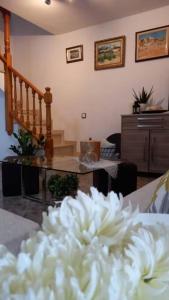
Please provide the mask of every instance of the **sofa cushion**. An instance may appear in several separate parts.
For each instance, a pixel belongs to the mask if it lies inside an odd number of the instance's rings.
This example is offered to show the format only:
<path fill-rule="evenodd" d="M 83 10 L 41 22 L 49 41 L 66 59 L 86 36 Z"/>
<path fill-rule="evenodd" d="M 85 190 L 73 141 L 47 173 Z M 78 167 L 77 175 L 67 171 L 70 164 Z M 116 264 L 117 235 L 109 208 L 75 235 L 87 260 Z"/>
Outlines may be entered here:
<path fill-rule="evenodd" d="M 6 246 L 13 254 L 17 254 L 19 251 L 22 240 L 27 239 L 31 233 L 39 229 L 40 228 L 39 224 L 12 213 L 3 209 L 0 209 L 0 244 L 2 244 Z"/>
<path fill-rule="evenodd" d="M 169 213 L 169 171 L 162 176 L 154 192 L 151 200 L 151 204 L 148 210 L 148 212 L 153 213 Z"/>

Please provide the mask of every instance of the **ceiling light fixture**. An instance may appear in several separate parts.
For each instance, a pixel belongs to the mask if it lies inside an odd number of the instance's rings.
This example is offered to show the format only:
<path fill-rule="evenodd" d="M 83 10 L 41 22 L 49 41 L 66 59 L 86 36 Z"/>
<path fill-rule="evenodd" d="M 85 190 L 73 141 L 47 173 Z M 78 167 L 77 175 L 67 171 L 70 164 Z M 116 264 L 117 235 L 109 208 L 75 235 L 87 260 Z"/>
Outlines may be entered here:
<path fill-rule="evenodd" d="M 48 6 L 49 5 L 51 4 L 51 0 L 45 0 L 45 2 Z"/>

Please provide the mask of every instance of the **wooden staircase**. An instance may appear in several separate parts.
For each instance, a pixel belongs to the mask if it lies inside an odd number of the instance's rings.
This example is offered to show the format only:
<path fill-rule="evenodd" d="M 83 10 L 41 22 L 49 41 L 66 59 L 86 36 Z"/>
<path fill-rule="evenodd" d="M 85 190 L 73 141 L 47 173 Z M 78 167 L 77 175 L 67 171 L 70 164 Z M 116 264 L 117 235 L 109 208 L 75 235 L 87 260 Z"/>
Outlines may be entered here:
<path fill-rule="evenodd" d="M 76 143 L 69 141 L 64 141 L 64 130 L 53 130 L 52 126 L 51 109 L 52 99 L 52 95 L 49 87 L 46 87 L 44 93 L 41 91 L 28 80 L 19 72 L 12 66 L 12 62 L 10 50 L 10 12 L 9 12 L 2 8 L 0 8 L 4 19 L 4 36 L 5 52 L 3 56 L 0 52 L 0 60 L 4 65 L 5 99 L 6 125 L 6 130 L 10 136 L 13 132 L 13 125 L 15 121 L 22 127 L 32 133 L 32 134 L 35 139 L 39 139 L 41 136 L 45 136 L 45 148 L 46 156 L 50 157 L 54 155 L 74 155 L 76 148 Z"/>
<path fill-rule="evenodd" d="M 64 131 L 62 130 L 53 130 L 52 134 L 53 140 L 53 151 L 55 156 L 71 155 L 75 155 L 76 151 L 76 142 L 72 141 L 65 141 L 64 138 Z"/>

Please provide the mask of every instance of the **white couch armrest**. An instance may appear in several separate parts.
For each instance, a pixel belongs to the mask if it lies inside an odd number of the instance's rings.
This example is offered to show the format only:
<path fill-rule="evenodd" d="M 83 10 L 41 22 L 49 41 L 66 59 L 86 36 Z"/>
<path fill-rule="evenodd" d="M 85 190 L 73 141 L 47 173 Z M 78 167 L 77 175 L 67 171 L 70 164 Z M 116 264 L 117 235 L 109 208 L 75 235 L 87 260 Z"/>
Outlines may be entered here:
<path fill-rule="evenodd" d="M 155 190 L 157 185 L 161 178 L 161 176 L 153 181 L 147 184 L 141 188 L 124 197 L 124 207 L 128 206 L 130 201 L 134 210 L 138 205 L 140 212 L 145 212 L 151 203 L 152 196 Z"/>
<path fill-rule="evenodd" d="M 5 245 L 8 249 L 10 251 L 16 255 L 19 251 L 22 240 L 27 239 L 32 232 L 37 230 L 40 228 L 39 224 L 12 213 L 3 209 L 0 209 L 0 244 L 1 244 Z"/>

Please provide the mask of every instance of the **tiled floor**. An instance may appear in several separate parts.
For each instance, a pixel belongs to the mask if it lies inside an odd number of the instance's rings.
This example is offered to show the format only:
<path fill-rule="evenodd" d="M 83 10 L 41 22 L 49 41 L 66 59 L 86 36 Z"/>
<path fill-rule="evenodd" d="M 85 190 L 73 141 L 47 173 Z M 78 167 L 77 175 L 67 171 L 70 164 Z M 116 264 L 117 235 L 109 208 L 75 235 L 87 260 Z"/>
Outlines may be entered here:
<path fill-rule="evenodd" d="M 0 207 L 8 210 L 12 212 L 39 223 L 40 224 L 42 220 L 42 212 L 46 210 L 47 210 L 47 205 L 45 206 L 41 203 L 33 201 L 30 200 L 25 198 L 19 197 L 2 197 L 2 193 L 1 191 L 0 203 Z M 89 188 L 92 184 L 92 173 L 91 173 L 87 175 L 81 175 L 79 178 L 80 183 L 78 188 L 86 193 L 89 193 Z M 138 185 L 137 183 L 138 188 L 139 188 L 146 184 L 154 179 L 154 177 L 143 177 L 139 176 L 137 181 Z M 0 185 L 0 189 L 2 192 L 2 188 Z M 48 198 L 49 200 L 50 196 L 48 193 Z M 51 202 L 54 204 L 54 201 Z M 0 177 L 1 179 L 1 175 L 0 173 Z"/>

